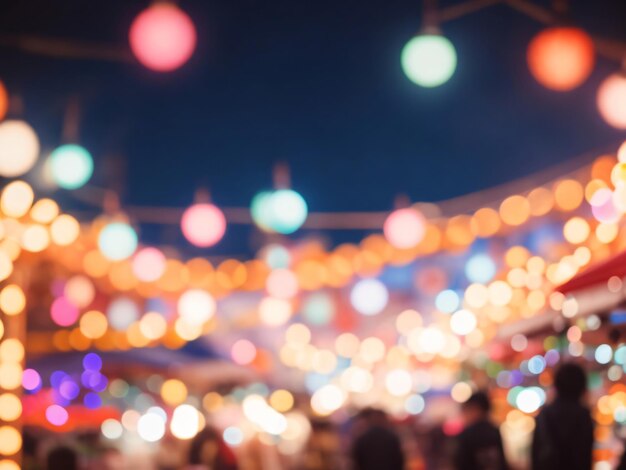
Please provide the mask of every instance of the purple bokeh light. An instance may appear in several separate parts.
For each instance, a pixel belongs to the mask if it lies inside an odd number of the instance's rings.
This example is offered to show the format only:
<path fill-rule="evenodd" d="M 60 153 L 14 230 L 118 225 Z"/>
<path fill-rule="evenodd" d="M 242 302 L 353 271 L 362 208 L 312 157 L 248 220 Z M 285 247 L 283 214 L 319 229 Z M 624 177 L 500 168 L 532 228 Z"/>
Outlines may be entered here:
<path fill-rule="evenodd" d="M 78 397 L 80 393 L 80 387 L 75 381 L 68 377 L 64 379 L 58 388 L 59 394 L 64 398 L 68 400 L 72 400 Z"/>
<path fill-rule="evenodd" d="M 26 369 L 23 371 L 22 382 L 23 388 L 28 391 L 34 392 L 41 388 L 42 383 L 41 378 L 39 374 L 36 370 L 32 369 Z"/>
<path fill-rule="evenodd" d="M 60 426 L 66 423 L 69 417 L 68 413 L 66 409 L 59 405 L 50 405 L 46 410 L 46 417 L 48 421 L 52 424 L 56 426 Z"/>
<path fill-rule="evenodd" d="M 94 353 L 90 353 L 84 356 L 83 362 L 83 366 L 85 370 L 92 371 L 100 371 L 102 367 L 102 359 L 98 354 Z"/>
<path fill-rule="evenodd" d="M 102 399 L 97 393 L 91 392 L 85 395 L 83 399 L 84 404 L 87 408 L 91 409 L 95 409 L 99 408 L 102 404 Z"/>

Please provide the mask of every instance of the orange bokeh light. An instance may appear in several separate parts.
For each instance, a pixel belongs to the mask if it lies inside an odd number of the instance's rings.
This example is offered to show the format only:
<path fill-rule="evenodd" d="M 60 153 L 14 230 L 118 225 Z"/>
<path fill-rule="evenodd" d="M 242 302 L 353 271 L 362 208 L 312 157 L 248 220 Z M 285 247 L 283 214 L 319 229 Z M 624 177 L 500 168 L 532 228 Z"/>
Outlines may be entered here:
<path fill-rule="evenodd" d="M 9 104 L 9 100 L 8 93 L 5 86 L 4 86 L 3 82 L 0 81 L 0 120 L 4 118 L 6 115 L 8 111 Z"/>
<path fill-rule="evenodd" d="M 527 54 L 527 59 L 530 70 L 536 80 L 549 89 L 560 91 L 569 91 L 581 85 L 589 76 L 595 63 L 595 54 L 593 42 L 589 35 L 584 31 L 578 28 L 566 27 L 553 27 L 544 30 L 534 37 L 529 46 Z"/>

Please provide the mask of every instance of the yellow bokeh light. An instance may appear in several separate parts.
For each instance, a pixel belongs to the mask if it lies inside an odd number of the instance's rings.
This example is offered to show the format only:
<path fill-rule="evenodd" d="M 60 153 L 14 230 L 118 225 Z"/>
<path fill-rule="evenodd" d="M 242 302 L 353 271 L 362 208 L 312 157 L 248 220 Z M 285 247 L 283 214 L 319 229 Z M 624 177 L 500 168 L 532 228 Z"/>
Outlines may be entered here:
<path fill-rule="evenodd" d="M 338 354 L 343 357 L 347 358 L 351 358 L 355 356 L 358 352 L 360 347 L 360 341 L 354 334 L 350 333 L 342 333 L 336 338 L 335 343 L 335 349 Z"/>
<path fill-rule="evenodd" d="M 595 232 L 596 236 L 601 243 L 607 244 L 613 242 L 617 237 L 619 232 L 619 228 L 617 224 L 600 223 L 596 228 Z"/>
<path fill-rule="evenodd" d="M 26 298 L 21 288 L 13 283 L 3 288 L 0 292 L 0 308 L 6 315 L 16 315 L 22 312 L 26 305 Z"/>
<path fill-rule="evenodd" d="M 50 238 L 48 230 L 43 225 L 34 224 L 27 227 L 24 231 L 21 238 L 21 246 L 27 251 L 37 253 L 46 249 L 50 243 Z"/>
<path fill-rule="evenodd" d="M 141 348 L 146 346 L 150 343 L 150 339 L 143 335 L 139 322 L 133 322 L 126 331 L 127 340 L 131 346 L 137 348 Z"/>
<path fill-rule="evenodd" d="M 10 393 L 3 393 L 0 397 L 0 420 L 7 422 L 15 421 L 21 416 L 22 412 L 22 405 L 21 401 L 17 395 Z"/>
<path fill-rule="evenodd" d="M 566 212 L 572 211 L 578 208 L 584 200 L 584 192 L 583 187 L 577 180 L 564 180 L 557 183 L 554 188 L 554 192 L 556 207 L 560 210 Z"/>
<path fill-rule="evenodd" d="M 292 310 L 291 304 L 289 301 L 282 299 L 278 299 L 270 297 L 263 298 L 259 305 L 259 317 L 263 323 L 269 326 L 277 326 L 285 324 L 291 316 Z"/>
<path fill-rule="evenodd" d="M 369 337 L 364 340 L 361 344 L 359 350 L 359 354 L 366 362 L 373 363 L 379 361 L 384 358 L 386 349 L 384 343 L 379 338 L 373 337 Z"/>
<path fill-rule="evenodd" d="M 586 220 L 580 217 L 573 217 L 572 219 L 568 220 L 564 226 L 563 231 L 564 236 L 566 240 L 570 243 L 575 244 L 580 244 L 586 241 L 590 234 L 590 227 Z"/>
<path fill-rule="evenodd" d="M 50 229 L 53 242 L 61 246 L 66 246 L 72 244 L 78 237 L 80 233 L 80 226 L 77 220 L 74 217 L 64 214 L 57 217 L 53 222 Z"/>
<path fill-rule="evenodd" d="M 600 179 L 593 179 L 586 185 L 585 190 L 585 201 L 590 202 L 597 191 L 608 187 L 608 184 L 604 181 Z"/>
<path fill-rule="evenodd" d="M 0 470 L 20 470 L 20 466 L 14 461 L 10 460 L 3 459 L 5 460 L 0 460 Z"/>
<path fill-rule="evenodd" d="M 309 343 L 311 336 L 311 332 L 309 328 L 303 324 L 297 323 L 292 325 L 286 330 L 285 335 L 285 340 L 288 344 L 296 346 Z"/>
<path fill-rule="evenodd" d="M 2 362 L 17 363 L 23 360 L 25 351 L 22 342 L 15 338 L 11 338 L 3 341 L 0 345 L 0 361 Z"/>
<path fill-rule="evenodd" d="M 484 238 L 496 234 L 500 228 L 501 224 L 499 215 L 497 211 L 491 208 L 482 208 L 476 211 L 471 220 L 470 226 L 472 231 L 475 236 Z"/>
<path fill-rule="evenodd" d="M 269 400 L 270 405 L 277 411 L 282 413 L 287 412 L 293 408 L 294 402 L 294 397 L 289 391 L 280 389 L 275 391 L 270 395 Z"/>
<path fill-rule="evenodd" d="M 5 216 L 19 218 L 25 215 L 30 209 L 34 199 L 34 194 L 30 185 L 22 181 L 14 181 L 6 186 L 0 197 L 0 207 Z"/>
<path fill-rule="evenodd" d="M 530 216 L 530 204 L 527 198 L 520 195 L 515 195 L 507 198 L 501 203 L 499 211 L 502 221 L 507 224 L 513 226 L 519 226 L 526 222 Z"/>
<path fill-rule="evenodd" d="M 109 260 L 105 258 L 99 250 L 93 250 L 88 252 L 85 256 L 83 260 L 83 266 L 85 273 L 92 277 L 97 278 L 103 277 L 109 272 L 111 264 Z"/>
<path fill-rule="evenodd" d="M 457 382 L 452 388 L 450 393 L 453 400 L 458 403 L 462 403 L 468 400 L 472 394 L 472 389 L 470 385 L 464 382 Z"/>
<path fill-rule="evenodd" d="M 535 217 L 546 215 L 551 211 L 554 205 L 554 197 L 553 192 L 546 188 L 540 187 L 531 191 L 528 195 L 528 200 L 530 207 L 530 214 Z"/>
<path fill-rule="evenodd" d="M 80 319 L 80 332 L 86 337 L 90 339 L 98 339 L 105 335 L 108 327 L 108 321 L 106 316 L 101 312 L 94 310 L 84 313 Z"/>
<path fill-rule="evenodd" d="M 0 454 L 9 456 L 18 453 L 22 446 L 22 438 L 20 432 L 15 428 L 11 426 L 2 426 L 0 429 Z"/>
<path fill-rule="evenodd" d="M 170 379 L 165 381 L 162 385 L 160 393 L 162 398 L 165 403 L 171 406 L 179 405 L 184 402 L 187 398 L 188 393 L 186 385 L 181 381 L 177 379 Z"/>
<path fill-rule="evenodd" d="M 141 319 L 139 323 L 139 327 L 142 334 L 149 340 L 155 340 L 160 338 L 165 335 L 167 328 L 167 323 L 164 317 L 160 314 L 156 312 L 147 312 Z"/>
<path fill-rule="evenodd" d="M 11 362 L 7 363 L 0 364 L 0 388 L 7 390 L 14 390 L 20 387 L 22 383 L 22 373 L 23 371 L 21 365 L 18 363 L 14 363 Z"/>
<path fill-rule="evenodd" d="M 179 318 L 175 321 L 174 328 L 177 335 L 181 338 L 186 341 L 192 341 L 198 338 L 202 333 L 202 325 L 199 325 L 186 322 L 183 318 Z"/>
<path fill-rule="evenodd" d="M 409 309 L 404 311 L 400 313 L 396 319 L 396 328 L 399 333 L 406 334 L 413 329 L 422 326 L 423 322 L 422 317 L 417 311 Z"/>
<path fill-rule="evenodd" d="M 223 406 L 224 400 L 220 394 L 216 392 L 209 392 L 204 396 L 203 401 L 203 407 L 208 413 L 212 413 L 218 410 Z"/>
<path fill-rule="evenodd" d="M 2 251 L 0 251 L 0 281 L 7 279 L 13 271 L 13 263 L 9 257 Z"/>
<path fill-rule="evenodd" d="M 512 246 L 505 254 L 505 262 L 508 266 L 512 268 L 521 267 L 525 266 L 530 256 L 529 251 L 525 247 L 521 246 Z"/>
<path fill-rule="evenodd" d="M 508 304 L 511 300 L 513 296 L 513 292 L 510 286 L 506 282 L 502 281 L 494 281 L 488 286 L 489 291 L 489 295 L 490 301 L 493 305 L 498 306 L 504 306 Z"/>
<path fill-rule="evenodd" d="M 38 201 L 33 205 L 30 211 L 30 215 L 33 220 L 38 223 L 47 224 L 51 222 L 58 216 L 59 212 L 59 208 L 56 202 L 50 199 L 45 198 Z"/>
<path fill-rule="evenodd" d="M 468 286 L 465 292 L 464 297 L 465 301 L 470 307 L 475 308 L 481 308 L 485 306 L 489 300 L 489 291 L 487 287 L 481 284 L 475 283 Z"/>

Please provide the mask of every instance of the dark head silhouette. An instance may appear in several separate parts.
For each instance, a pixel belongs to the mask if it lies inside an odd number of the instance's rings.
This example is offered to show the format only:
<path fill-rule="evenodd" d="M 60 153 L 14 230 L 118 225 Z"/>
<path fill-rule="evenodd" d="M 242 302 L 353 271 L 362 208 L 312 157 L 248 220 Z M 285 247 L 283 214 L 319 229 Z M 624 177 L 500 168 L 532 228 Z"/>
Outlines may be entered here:
<path fill-rule="evenodd" d="M 54 470 L 61 469 L 66 470 L 77 470 L 78 466 L 77 453 L 72 449 L 65 446 L 60 446 L 50 451 L 47 458 L 47 470 Z"/>
<path fill-rule="evenodd" d="M 586 374 L 583 368 L 577 364 L 573 363 L 565 363 L 556 371 L 554 384 L 558 398 L 568 400 L 580 400 L 586 391 L 587 387 L 587 379 Z"/>

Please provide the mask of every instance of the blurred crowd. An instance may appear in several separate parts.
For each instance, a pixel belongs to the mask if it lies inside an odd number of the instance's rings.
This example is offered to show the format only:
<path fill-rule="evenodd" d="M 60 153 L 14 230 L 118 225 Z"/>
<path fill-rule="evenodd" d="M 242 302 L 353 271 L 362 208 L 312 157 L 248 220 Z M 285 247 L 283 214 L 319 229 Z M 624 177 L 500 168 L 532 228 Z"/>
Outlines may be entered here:
<path fill-rule="evenodd" d="M 120 470 L 125 469 L 192 470 L 491 470 L 591 470 L 593 465 L 594 426 L 590 412 L 585 403 L 587 379 L 584 369 L 575 364 L 569 363 L 561 366 L 555 374 L 555 398 L 536 415 L 532 440 L 523 464 L 508 461 L 499 428 L 491 419 L 491 401 L 487 391 L 477 391 L 461 405 L 462 426 L 455 432 L 448 432 L 439 425 L 426 429 L 395 422 L 382 410 L 371 408 L 362 410 L 342 426 L 327 420 L 311 420 L 311 434 L 304 451 L 288 458 L 276 452 L 275 447 L 253 440 L 243 448 L 233 450 L 223 440 L 220 433 L 208 426 L 182 448 L 180 441 L 161 441 L 157 454 L 145 455 L 127 448 L 123 453 L 117 447 L 103 446 L 99 434 L 83 434 L 63 443 L 50 436 L 45 438 L 26 431 L 24 438 L 24 470 Z M 626 458 L 615 467 L 626 470 Z"/>

